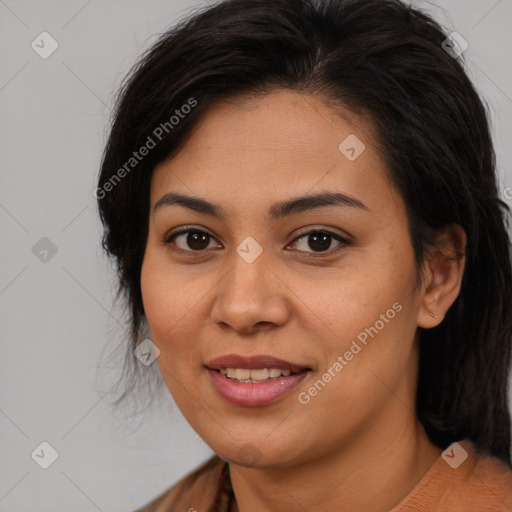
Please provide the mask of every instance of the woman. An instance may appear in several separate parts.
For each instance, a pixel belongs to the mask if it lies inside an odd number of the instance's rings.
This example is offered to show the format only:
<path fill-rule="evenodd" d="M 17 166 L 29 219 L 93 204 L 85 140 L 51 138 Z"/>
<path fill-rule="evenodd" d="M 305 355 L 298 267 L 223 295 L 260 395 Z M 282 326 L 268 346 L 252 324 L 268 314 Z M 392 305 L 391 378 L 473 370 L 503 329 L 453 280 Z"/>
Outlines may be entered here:
<path fill-rule="evenodd" d="M 147 329 L 158 352 L 157 364 L 166 385 L 185 418 L 217 455 L 145 506 L 144 511 L 411 511 L 512 511 L 512 478 L 507 384 L 512 340 L 510 243 L 506 228 L 507 207 L 498 197 L 493 149 L 485 109 L 462 67 L 454 43 L 430 17 L 395 0 L 228 0 L 199 12 L 162 36 L 133 70 L 120 94 L 96 192 L 105 232 L 103 245 L 118 265 L 120 292 L 125 294 L 131 312 L 131 352 L 138 347 Z"/>

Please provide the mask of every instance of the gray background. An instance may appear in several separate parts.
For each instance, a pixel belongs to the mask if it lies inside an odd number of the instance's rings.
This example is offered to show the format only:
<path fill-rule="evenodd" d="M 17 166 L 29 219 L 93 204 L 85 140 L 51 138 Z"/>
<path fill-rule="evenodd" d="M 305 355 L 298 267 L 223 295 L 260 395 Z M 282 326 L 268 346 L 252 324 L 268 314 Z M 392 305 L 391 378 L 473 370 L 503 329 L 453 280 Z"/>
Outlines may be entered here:
<path fill-rule="evenodd" d="M 153 498 L 212 453 L 186 423 L 169 396 L 145 413 L 140 424 L 124 419 L 109 405 L 110 393 L 124 354 L 121 311 L 113 310 L 113 274 L 100 248 L 100 228 L 93 195 L 114 92 L 137 56 L 175 21 L 203 2 L 170 0 L 76 0 L 70 1 L 0 0 L 0 145 L 1 152 L 0 213 L 0 330 L 1 342 L 0 377 L 0 511 L 33 511 L 130 511 Z M 464 55 L 470 76 L 486 99 L 491 110 L 503 199 L 512 204 L 512 81 L 511 36 L 512 0 L 447 0 L 434 3 L 412 2 L 434 14 L 450 32 L 456 30 L 470 43 Z M 42 59 L 30 45 L 42 31 L 48 31 L 60 46 L 48 59 Z M 43 440 L 58 452 L 58 459 L 45 471 L 30 456 Z M 45 236 L 58 250 L 43 263 L 31 250 Z M 119 358 L 105 365 L 105 350 Z"/>

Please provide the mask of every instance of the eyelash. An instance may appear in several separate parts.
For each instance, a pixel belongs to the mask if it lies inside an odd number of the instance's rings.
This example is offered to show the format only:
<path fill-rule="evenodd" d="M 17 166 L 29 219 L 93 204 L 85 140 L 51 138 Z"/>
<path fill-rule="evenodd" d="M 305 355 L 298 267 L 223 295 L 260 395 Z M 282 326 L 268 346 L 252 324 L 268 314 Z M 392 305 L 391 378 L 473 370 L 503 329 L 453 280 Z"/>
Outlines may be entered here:
<path fill-rule="evenodd" d="M 349 240 L 336 233 L 327 230 L 317 229 L 313 229 L 306 232 L 302 233 L 291 242 L 293 243 L 305 237 L 315 234 L 325 234 L 330 236 L 340 243 L 338 247 L 324 251 L 317 252 L 299 251 L 300 252 L 305 252 L 312 258 L 319 258 L 332 256 L 351 244 Z M 207 235 L 211 238 L 215 239 L 215 237 L 206 231 L 200 229 L 188 227 L 165 236 L 162 241 L 162 245 L 169 246 L 177 236 L 184 234 L 193 232 Z M 199 255 L 207 250 L 205 249 L 197 251 L 191 250 L 177 249 L 172 249 L 184 253 L 195 253 Z"/>

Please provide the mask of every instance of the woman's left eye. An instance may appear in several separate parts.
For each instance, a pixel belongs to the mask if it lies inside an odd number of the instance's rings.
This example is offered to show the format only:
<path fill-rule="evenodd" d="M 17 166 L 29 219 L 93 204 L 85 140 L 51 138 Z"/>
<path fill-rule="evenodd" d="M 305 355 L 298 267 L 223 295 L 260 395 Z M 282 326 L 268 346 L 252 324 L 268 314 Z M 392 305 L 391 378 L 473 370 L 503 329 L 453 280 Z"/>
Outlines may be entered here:
<path fill-rule="evenodd" d="M 322 256 L 322 253 L 332 254 L 350 244 L 351 242 L 338 234 L 325 230 L 312 230 L 303 233 L 293 241 L 291 245 L 299 243 L 302 239 L 307 239 L 307 247 L 312 249 L 312 254 Z M 185 229 L 171 234 L 165 237 L 162 241 L 164 245 L 176 245 L 178 249 L 184 252 L 201 252 L 208 248 L 214 237 L 205 231 L 197 229 Z M 333 240 L 339 243 L 334 249 L 330 248 Z M 181 238 L 185 246 L 180 246 L 177 242 Z M 304 248 L 298 250 L 301 252 L 310 252 Z"/>
<path fill-rule="evenodd" d="M 314 249 L 313 253 L 319 252 L 321 253 L 325 252 L 334 253 L 351 243 L 348 240 L 339 235 L 329 231 L 323 230 L 311 230 L 295 239 L 294 244 L 303 239 L 308 239 L 307 244 L 308 247 Z M 338 245 L 332 250 L 329 249 L 333 240 L 337 241 Z"/>

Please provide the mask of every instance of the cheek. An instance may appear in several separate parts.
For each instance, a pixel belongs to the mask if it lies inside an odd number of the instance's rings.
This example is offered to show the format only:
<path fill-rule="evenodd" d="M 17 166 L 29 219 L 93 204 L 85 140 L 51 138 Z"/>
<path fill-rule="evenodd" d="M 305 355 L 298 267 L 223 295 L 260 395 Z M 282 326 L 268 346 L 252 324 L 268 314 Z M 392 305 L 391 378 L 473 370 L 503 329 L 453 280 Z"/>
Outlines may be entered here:
<path fill-rule="evenodd" d="M 337 382 L 343 381 L 343 385 L 332 387 L 332 391 L 342 399 L 350 402 L 358 399 L 363 392 L 365 396 L 375 396 L 375 384 L 379 385 L 372 371 L 390 383 L 396 382 L 403 370 L 407 366 L 416 329 L 417 304 L 414 292 L 415 272 L 414 261 L 411 254 L 394 254 L 382 251 L 380 256 L 365 258 L 361 257 L 358 262 L 344 268 L 342 273 L 334 279 L 312 283 L 303 281 L 303 288 L 297 289 L 297 295 L 309 298 L 307 302 L 321 322 L 317 321 L 319 330 L 315 332 L 318 349 L 322 351 L 326 370 L 333 367 L 340 355 L 343 359 L 341 368 L 337 364 L 338 371 L 333 370 L 337 377 Z"/>
<path fill-rule="evenodd" d="M 157 254 L 148 249 L 145 256 L 141 272 L 141 287 L 144 309 L 151 336 L 151 340 L 160 349 L 160 355 L 156 360 L 167 388 L 182 410 L 188 411 L 192 404 L 201 399 L 201 390 L 198 386 L 194 385 L 202 368 L 197 363 L 197 352 L 194 348 L 194 340 L 198 338 L 198 332 L 194 332 L 193 327 L 201 324 L 197 322 L 190 321 L 195 311 L 194 306 L 199 300 L 191 291 L 191 286 L 182 280 L 177 272 L 170 272 L 168 267 Z"/>
<path fill-rule="evenodd" d="M 398 302 L 403 305 L 411 300 L 411 292 L 413 280 L 412 266 L 406 264 L 400 265 L 397 271 L 397 266 L 383 259 L 370 261 L 361 257 L 360 260 L 344 267 L 338 273 L 317 279 L 301 278 L 295 277 L 293 289 L 295 294 L 303 299 L 309 308 L 321 322 L 317 322 L 334 339 L 351 339 L 367 327 L 371 326 L 391 309 L 388 316 L 393 316 L 395 312 L 392 308 L 394 303 Z"/>
<path fill-rule="evenodd" d="M 183 284 L 176 273 L 171 273 L 160 256 L 154 250 L 148 249 L 145 255 L 141 272 L 141 290 L 144 309 L 148 324 L 155 343 L 159 346 L 161 350 L 167 348 L 170 339 L 175 339 L 172 335 L 179 324 L 179 320 L 185 316 L 193 305 L 188 303 L 192 300 L 192 295 L 188 290 L 184 291 Z"/>
<path fill-rule="evenodd" d="M 171 283 L 150 251 L 147 251 L 143 263 L 141 273 L 141 290 L 144 309 L 148 324 L 153 334 L 157 333 L 165 327 L 169 328 L 172 324 L 174 315 L 168 313 L 176 311 L 173 307 L 175 285 Z"/>
<path fill-rule="evenodd" d="M 338 318 L 334 318 L 335 311 L 330 312 L 334 331 L 339 334 L 336 345 L 330 345 L 327 369 L 331 368 L 338 362 L 334 372 L 337 376 L 330 392 L 321 397 L 317 404 L 327 407 L 333 396 L 349 410 L 357 411 L 361 409 L 360 398 L 365 397 L 367 411 L 378 410 L 389 397 L 390 389 L 396 389 L 411 363 L 411 356 L 416 328 L 417 307 L 410 289 L 410 282 L 404 275 L 404 279 L 397 282 L 387 279 L 368 281 L 366 287 L 353 287 L 351 295 L 344 296 L 342 309 L 338 309 Z"/>
<path fill-rule="evenodd" d="M 301 390 L 300 404 L 308 403 L 303 411 L 306 415 L 315 417 L 318 422 L 326 424 L 339 424 L 342 420 L 344 432 L 352 431 L 362 424 L 372 424 L 374 418 L 392 401 L 395 394 L 399 395 L 405 404 L 408 400 L 407 396 L 402 396 L 404 390 L 397 391 L 402 387 L 404 376 L 408 371 L 411 360 L 415 326 L 411 319 L 411 305 L 402 300 L 393 302 L 392 298 L 388 301 L 381 299 L 382 307 L 356 309 L 353 315 L 340 315 L 335 332 L 340 333 L 335 340 L 324 345 L 325 365 L 317 375 Z"/>
<path fill-rule="evenodd" d="M 205 297 L 207 288 L 203 278 L 194 279 L 185 271 L 175 266 L 171 268 L 164 251 L 148 249 L 145 255 L 141 272 L 141 289 L 144 309 L 152 340 L 160 350 L 160 355 L 157 360 L 164 376 L 166 372 L 171 372 L 175 376 L 183 375 L 201 371 L 201 366 L 198 362 L 198 352 L 200 348 L 197 341 L 201 338 L 201 331 L 205 323 L 201 319 L 206 313 L 207 302 Z"/>
<path fill-rule="evenodd" d="M 155 332 L 170 328 L 193 306 L 194 300 L 193 285 L 186 282 L 182 272 L 170 266 L 169 262 L 165 256 L 165 252 L 160 248 L 148 247 L 145 254 L 141 271 L 141 290 L 145 313 L 149 324 L 154 326 Z"/>

